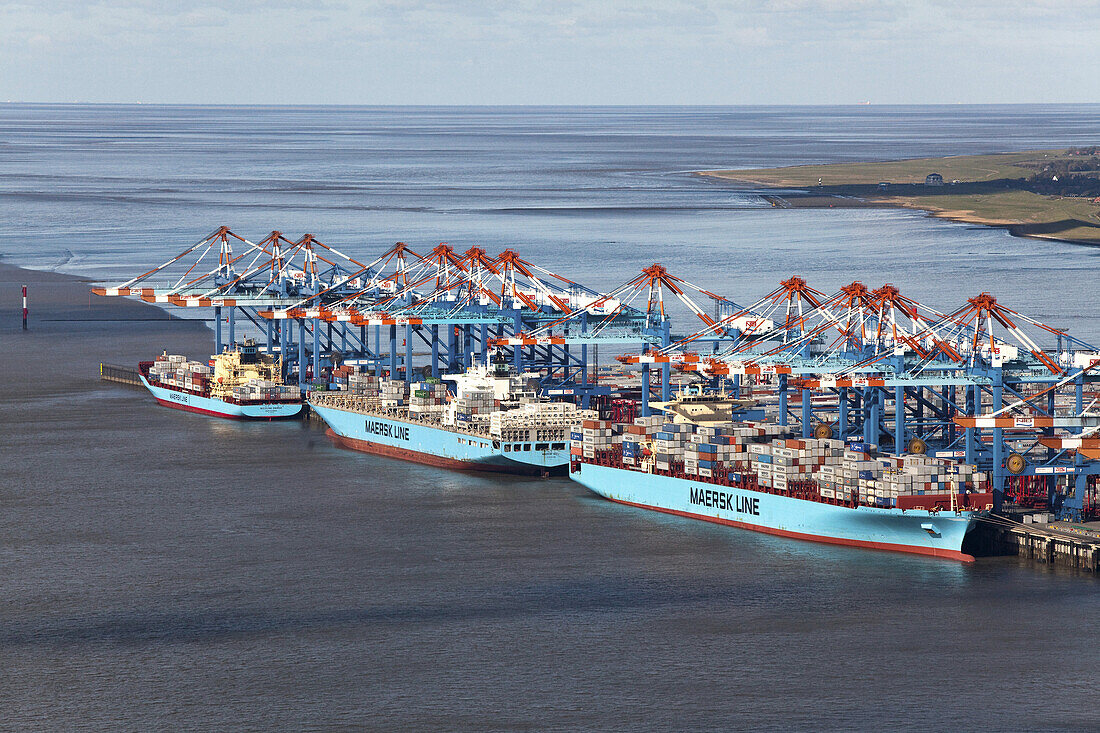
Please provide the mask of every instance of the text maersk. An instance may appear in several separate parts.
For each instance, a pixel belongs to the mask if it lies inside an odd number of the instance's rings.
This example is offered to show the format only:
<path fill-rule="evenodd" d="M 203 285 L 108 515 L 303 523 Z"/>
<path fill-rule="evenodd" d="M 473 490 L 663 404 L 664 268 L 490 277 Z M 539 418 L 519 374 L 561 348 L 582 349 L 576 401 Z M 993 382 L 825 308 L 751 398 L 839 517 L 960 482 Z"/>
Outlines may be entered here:
<path fill-rule="evenodd" d="M 749 497 L 738 494 L 699 488 L 700 489 L 690 488 L 690 502 L 695 505 L 726 510 L 744 514 L 759 516 L 759 498 Z"/>
<path fill-rule="evenodd" d="M 400 426 L 380 421 L 372 420 L 365 420 L 365 429 L 366 433 L 393 439 L 405 441 L 409 441 L 409 428 L 406 426 Z"/>

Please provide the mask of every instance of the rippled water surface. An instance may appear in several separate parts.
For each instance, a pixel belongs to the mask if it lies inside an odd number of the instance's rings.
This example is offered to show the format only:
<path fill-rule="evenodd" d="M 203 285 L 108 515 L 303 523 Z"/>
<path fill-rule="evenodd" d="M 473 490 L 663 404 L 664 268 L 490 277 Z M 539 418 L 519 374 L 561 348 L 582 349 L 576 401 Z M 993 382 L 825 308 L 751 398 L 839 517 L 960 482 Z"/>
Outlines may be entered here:
<path fill-rule="evenodd" d="M 968 565 L 784 540 L 612 505 L 568 482 L 466 475 L 333 449 L 316 429 L 299 423 L 237 425 L 159 408 L 140 391 L 101 385 L 94 376 L 98 361 L 132 362 L 165 348 L 201 357 L 212 339 L 199 323 L 139 320 L 162 317 L 152 307 L 103 304 L 61 275 L 0 271 L 0 407 L 4 433 L 0 495 L 0 727 L 51 729 L 261 728 L 512 729 L 1095 729 L 1100 585 L 1092 578 L 997 558 Z M 352 254 L 370 256 L 392 244 L 515 247 L 527 258 L 595 287 L 614 287 L 654 261 L 710 289 L 749 303 L 793 273 L 828 293 L 852 280 L 896 283 L 903 292 L 945 309 L 984 289 L 1026 313 L 1100 341 L 1094 282 L 1100 251 L 940 221 L 907 210 L 773 210 L 749 193 L 693 176 L 691 170 L 957 154 L 1096 143 L 1100 107 L 744 108 L 732 109 L 530 108 L 502 109 L 242 108 L 1 105 L 0 110 L 0 252 L 7 263 L 106 280 L 125 279 L 224 224 L 255 240 L 273 229 L 313 235 Z M 33 329 L 17 332 L 17 286 L 31 278 Z"/>
<path fill-rule="evenodd" d="M 1092 143 L 1100 127 L 1100 105 L 1059 107 L 605 108 L 242 108 L 3 105 L 0 109 L 0 252 L 14 261 L 109 280 L 140 273 L 224 224 L 256 241 L 274 228 L 295 237 L 307 231 L 355 256 L 377 255 L 398 239 L 425 251 L 442 240 L 462 249 L 475 243 L 491 251 L 513 246 L 526 257 L 593 287 L 609 288 L 626 281 L 655 260 L 691 281 L 749 304 L 792 274 L 800 274 L 828 293 L 856 278 L 875 285 L 887 281 L 934 306 L 947 310 L 984 289 L 1020 309 L 1100 340 L 1100 327 L 1073 294 L 1086 284 L 1100 250 L 1012 238 L 1004 232 L 930 219 L 921 212 L 880 210 L 773 210 L 756 197 L 690 173 L 699 170 L 974 153 Z"/>

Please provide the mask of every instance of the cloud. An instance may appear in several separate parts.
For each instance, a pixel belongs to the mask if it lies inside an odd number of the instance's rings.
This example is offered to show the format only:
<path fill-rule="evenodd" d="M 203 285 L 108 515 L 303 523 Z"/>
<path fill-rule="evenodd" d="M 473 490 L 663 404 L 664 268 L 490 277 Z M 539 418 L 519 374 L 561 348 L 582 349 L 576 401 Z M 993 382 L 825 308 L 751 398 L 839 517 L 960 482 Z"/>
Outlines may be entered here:
<path fill-rule="evenodd" d="M 1100 98 L 1100 82 L 1073 70 L 1095 68 L 1100 54 L 1094 39 L 1100 16 L 1100 0 L 560 0 L 190 0 L 186 4 L 173 0 L 25 0 L 0 4 L 0 98 L 70 98 L 83 93 L 105 100 L 139 97 L 181 101 L 488 102 L 845 102 L 864 98 L 935 102 L 935 94 L 992 101 L 987 94 L 1075 98 Z M 1051 66 L 1067 69 L 1054 80 L 1042 77 Z M 1008 77 L 1013 84 L 990 84 Z"/>

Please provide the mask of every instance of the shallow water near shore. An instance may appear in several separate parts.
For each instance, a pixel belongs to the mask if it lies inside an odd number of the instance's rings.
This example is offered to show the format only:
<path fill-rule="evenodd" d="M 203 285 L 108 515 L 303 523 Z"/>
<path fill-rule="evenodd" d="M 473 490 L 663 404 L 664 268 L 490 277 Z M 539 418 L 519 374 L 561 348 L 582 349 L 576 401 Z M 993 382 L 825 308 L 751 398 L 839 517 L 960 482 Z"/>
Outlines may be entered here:
<path fill-rule="evenodd" d="M 874 287 L 890 281 L 904 293 L 947 312 L 982 291 L 993 292 L 1014 308 L 1100 342 L 1100 323 L 1074 299 L 1047 294 L 1079 291 L 1096 264 L 1100 249 L 1012 237 L 1002 230 L 970 227 L 906 210 L 774 210 L 761 197 L 691 171 L 950 155 L 1092 143 L 1100 122 L 1100 105 L 745 108 L 366 108 L 0 105 L 0 130 L 7 154 L 0 162 L 0 254 L 17 264 L 119 282 L 164 261 L 223 224 L 256 242 L 275 228 L 294 238 L 306 232 L 357 257 L 374 258 L 399 239 L 421 252 L 444 240 L 461 251 L 475 244 L 493 252 L 511 246 L 533 262 L 601 290 L 624 283 L 656 260 L 681 277 L 747 305 L 795 273 L 828 294 L 857 278 Z"/>
<path fill-rule="evenodd" d="M 568 481 L 468 475 L 338 450 L 307 423 L 236 424 L 160 408 L 142 391 L 99 383 L 98 361 L 134 362 L 165 349 L 202 357 L 213 341 L 203 324 L 176 320 L 145 304 L 93 298 L 69 273 L 114 281 L 156 262 L 223 223 L 255 239 L 273 228 L 310 233 L 352 254 L 370 255 L 399 239 L 426 250 L 438 242 L 516 248 L 529 259 L 596 287 L 618 284 L 655 260 L 713 290 L 750 302 L 792 273 L 827 291 L 860 276 L 946 308 L 983 289 L 1024 312 L 1100 341 L 1092 294 L 1097 250 L 1021 239 L 896 210 L 778 211 L 685 173 L 693 169 L 944 154 L 1087 143 L 1100 118 L 1098 107 L 862 110 L 381 110 L 53 107 L 2 105 L 0 121 L 10 155 L 0 161 L 0 251 L 6 263 L 53 270 L 31 273 L 0 264 L 0 398 L 4 469 L 0 485 L 0 726 L 16 729 L 306 729 L 347 727 L 421 729 L 1096 729 L 1100 721 L 1093 699 L 1100 582 L 1089 575 L 991 558 L 970 565 L 792 541 L 612 505 Z M 18 285 L 32 289 L 31 331 L 18 331 Z"/>

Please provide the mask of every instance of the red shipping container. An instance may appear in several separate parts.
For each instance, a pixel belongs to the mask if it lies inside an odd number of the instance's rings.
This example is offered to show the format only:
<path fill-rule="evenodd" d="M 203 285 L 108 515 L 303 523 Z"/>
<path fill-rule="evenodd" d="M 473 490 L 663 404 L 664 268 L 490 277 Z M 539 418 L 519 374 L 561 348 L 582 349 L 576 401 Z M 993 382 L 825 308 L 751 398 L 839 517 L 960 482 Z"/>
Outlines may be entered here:
<path fill-rule="evenodd" d="M 946 492 L 941 494 L 907 495 L 898 495 L 897 504 L 899 509 L 951 510 L 951 494 Z M 985 509 L 993 504 L 993 493 L 972 493 L 970 494 L 956 494 L 956 506 L 961 509 L 980 510 Z"/>

